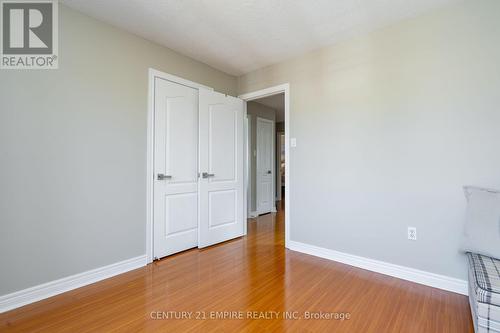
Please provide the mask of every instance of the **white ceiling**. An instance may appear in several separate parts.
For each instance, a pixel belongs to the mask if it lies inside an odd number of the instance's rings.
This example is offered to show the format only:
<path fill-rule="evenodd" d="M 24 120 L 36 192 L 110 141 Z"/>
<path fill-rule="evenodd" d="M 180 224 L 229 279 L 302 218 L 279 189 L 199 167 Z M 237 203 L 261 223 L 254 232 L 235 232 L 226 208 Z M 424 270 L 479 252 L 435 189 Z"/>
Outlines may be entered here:
<path fill-rule="evenodd" d="M 281 94 L 273 95 L 264 98 L 258 99 L 253 101 L 271 108 L 275 110 L 276 110 L 276 122 L 283 122 L 284 120 L 284 95 L 282 92 Z"/>
<path fill-rule="evenodd" d="M 458 0 L 125 0 L 61 0 L 62 3 L 96 18 L 163 45 L 232 75 L 240 75 L 331 44 L 346 37 L 367 32 L 426 11 Z"/>

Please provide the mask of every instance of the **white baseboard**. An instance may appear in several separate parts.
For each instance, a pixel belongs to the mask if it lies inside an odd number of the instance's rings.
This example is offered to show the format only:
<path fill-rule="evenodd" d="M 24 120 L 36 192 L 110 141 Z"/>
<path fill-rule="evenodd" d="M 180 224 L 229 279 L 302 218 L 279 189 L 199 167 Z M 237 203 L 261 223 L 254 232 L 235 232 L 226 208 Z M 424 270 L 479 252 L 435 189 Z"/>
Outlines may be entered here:
<path fill-rule="evenodd" d="M 90 284 L 142 267 L 148 264 L 146 255 L 143 255 L 105 266 L 56 280 L 29 288 L 5 295 L 0 296 L 0 313 L 4 312 L 47 298 Z"/>
<path fill-rule="evenodd" d="M 250 212 L 249 217 L 251 218 L 255 218 L 261 215 L 269 213 L 277 213 L 277 210 L 275 206 L 273 206 L 270 211 L 266 211 L 262 212 L 263 211 L 256 211 Z"/>
<path fill-rule="evenodd" d="M 288 248 L 291 250 L 323 258 L 339 262 L 364 269 L 391 276 L 432 287 L 441 289 L 457 293 L 464 295 L 468 295 L 467 281 L 403 266 L 393 264 L 368 258 L 362 257 L 341 252 L 290 240 Z"/>
<path fill-rule="evenodd" d="M 252 211 L 254 212 L 250 212 L 249 217 L 251 218 L 255 218 L 259 216 L 258 212 L 256 211 Z"/>

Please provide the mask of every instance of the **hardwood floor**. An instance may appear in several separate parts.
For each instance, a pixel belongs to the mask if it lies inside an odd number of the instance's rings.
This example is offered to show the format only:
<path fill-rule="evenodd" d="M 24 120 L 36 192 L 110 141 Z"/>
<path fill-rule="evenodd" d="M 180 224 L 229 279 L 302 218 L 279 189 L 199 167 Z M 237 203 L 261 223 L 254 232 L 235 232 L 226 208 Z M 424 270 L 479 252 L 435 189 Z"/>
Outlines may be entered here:
<path fill-rule="evenodd" d="M 283 210 L 278 213 L 262 216 L 249 222 L 248 236 L 203 250 L 195 249 L 169 257 L 140 269 L 38 302 L 0 315 L 0 332 L 142 332 L 151 331 L 174 332 L 378 332 L 473 332 L 468 301 L 466 297 L 311 256 L 284 249 L 284 233 Z M 344 313 L 350 319 L 306 319 L 307 311 L 314 313 Z M 175 310 L 179 316 L 182 311 L 193 312 L 191 319 L 166 318 Z M 226 311 L 233 311 L 233 318 L 221 320 L 210 319 L 211 315 L 223 316 Z M 291 319 L 281 318 L 286 310 Z M 277 320 L 273 311 L 280 313 Z M 260 315 L 268 318 L 257 320 Z M 203 313 L 207 319 L 200 319 Z M 247 311 L 255 311 L 250 316 Z"/>

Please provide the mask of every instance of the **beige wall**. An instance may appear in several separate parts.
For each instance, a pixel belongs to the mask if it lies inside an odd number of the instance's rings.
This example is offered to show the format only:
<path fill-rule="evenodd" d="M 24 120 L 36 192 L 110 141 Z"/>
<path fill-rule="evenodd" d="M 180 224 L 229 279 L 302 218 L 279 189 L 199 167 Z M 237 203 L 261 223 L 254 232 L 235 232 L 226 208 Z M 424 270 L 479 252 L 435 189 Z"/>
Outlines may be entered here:
<path fill-rule="evenodd" d="M 275 121 L 276 113 L 274 109 L 258 103 L 251 101 L 247 103 L 247 114 L 249 118 L 250 124 L 250 152 L 251 150 L 250 159 L 250 185 L 251 189 L 250 202 L 250 211 L 255 213 L 256 209 L 256 166 L 257 134 L 257 119 L 258 117 Z"/>
<path fill-rule="evenodd" d="M 291 104 L 290 137 L 297 138 L 297 148 L 291 148 L 291 240 L 305 243 L 459 278 L 466 279 L 464 257 L 459 251 L 465 205 L 462 186 L 468 184 L 500 188 L 500 65 L 500 0 L 475 0 L 448 7 L 286 62 L 252 72 L 239 78 L 239 93 L 244 93 L 283 83 L 290 82 Z M 407 226 L 417 226 L 418 241 L 407 240 Z"/>
<path fill-rule="evenodd" d="M 60 5 L 60 65 L 58 70 L 18 71 L 0 71 L 0 268 L 0 295 L 145 254 L 146 198 L 146 148 L 148 68 L 151 67 L 213 87 L 217 90 L 232 95 L 236 94 L 236 78 L 228 75 L 160 46 L 80 14 Z"/>

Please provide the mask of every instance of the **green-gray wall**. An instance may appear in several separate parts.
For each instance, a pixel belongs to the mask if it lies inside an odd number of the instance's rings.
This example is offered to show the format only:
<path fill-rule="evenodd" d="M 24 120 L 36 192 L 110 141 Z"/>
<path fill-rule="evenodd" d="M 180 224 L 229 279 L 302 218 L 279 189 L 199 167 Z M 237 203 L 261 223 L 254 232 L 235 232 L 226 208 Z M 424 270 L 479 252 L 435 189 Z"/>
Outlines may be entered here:
<path fill-rule="evenodd" d="M 459 248 L 463 225 L 465 201 L 461 186 L 468 184 L 500 188 L 500 0 L 469 0 L 394 25 L 285 62 L 250 73 L 239 78 L 239 92 L 244 93 L 283 83 L 290 82 L 290 138 L 297 138 L 297 148 L 291 148 L 290 191 L 291 240 L 458 278 L 466 279 L 466 264 Z M 417 226 L 418 241 L 407 241 L 407 226 Z"/>
<path fill-rule="evenodd" d="M 233 95 L 236 93 L 236 78 L 160 46 L 95 20 L 61 5 L 59 31 L 60 64 L 58 70 L 20 71 L 0 71 L 0 168 L 0 295 L 8 293 L 141 255 L 145 254 L 146 200 L 146 151 L 148 68 L 153 68 L 210 86 L 219 91 Z"/>
<path fill-rule="evenodd" d="M 500 156 L 498 152 L 500 113 L 500 43 L 500 0 L 476 0 L 448 7 L 243 76 L 238 81 L 238 92 L 235 78 L 167 49 L 60 6 L 60 69 L 48 71 L 0 71 L 0 268 L 0 295 L 145 254 L 147 69 L 151 67 L 214 87 L 218 91 L 234 95 L 288 82 L 291 90 L 291 137 L 297 138 L 297 147 L 291 149 L 291 236 L 292 240 L 465 279 L 465 264 L 459 249 L 465 203 L 461 189 L 465 183 L 500 188 Z M 412 243 L 406 239 L 406 226 L 418 227 L 418 240 Z"/>

